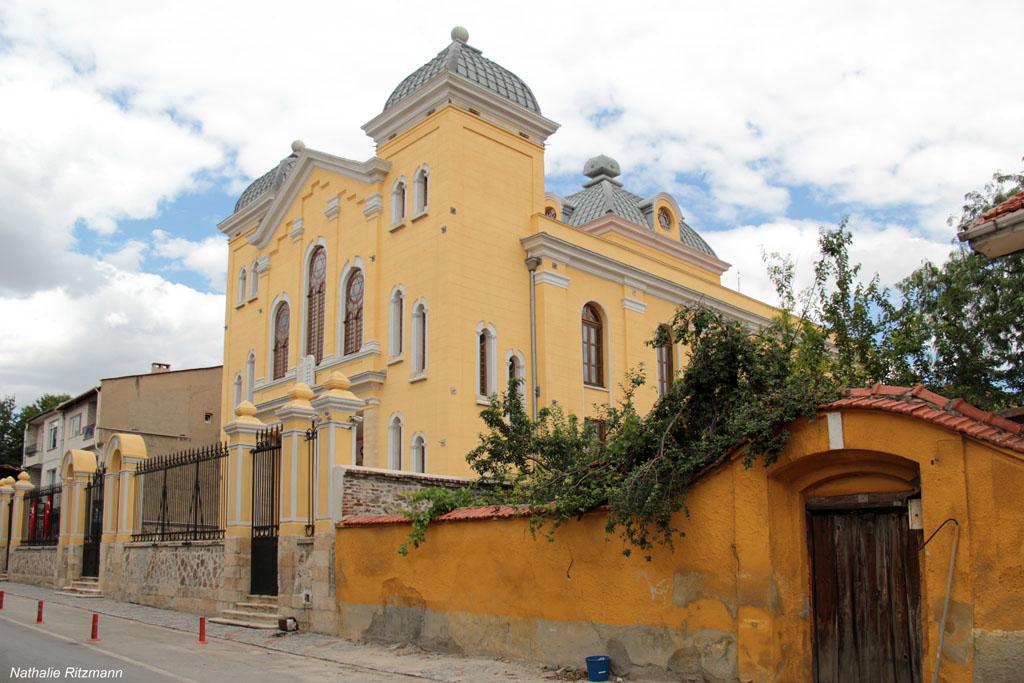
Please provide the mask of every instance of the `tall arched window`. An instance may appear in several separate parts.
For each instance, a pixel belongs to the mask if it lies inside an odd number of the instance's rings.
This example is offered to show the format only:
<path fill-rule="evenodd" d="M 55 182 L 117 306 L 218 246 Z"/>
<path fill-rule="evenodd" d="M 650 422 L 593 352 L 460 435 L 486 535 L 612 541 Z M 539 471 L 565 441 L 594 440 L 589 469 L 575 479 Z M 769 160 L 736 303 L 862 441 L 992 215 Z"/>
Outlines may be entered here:
<path fill-rule="evenodd" d="M 273 379 L 283 378 L 288 368 L 288 352 L 290 315 L 288 303 L 284 302 L 279 305 L 275 315 L 273 353 Z"/>
<path fill-rule="evenodd" d="M 258 262 L 254 262 L 251 268 L 250 283 L 250 290 L 249 295 L 251 299 L 258 296 L 259 278 Z"/>
<path fill-rule="evenodd" d="M 402 470 L 402 450 L 403 428 L 402 420 L 400 416 L 396 415 L 391 418 L 388 430 L 388 442 L 389 458 L 388 467 L 394 470 Z"/>
<path fill-rule="evenodd" d="M 477 329 L 476 345 L 477 349 L 477 393 L 478 399 L 484 399 L 497 392 L 496 379 L 497 370 L 495 366 L 496 348 L 496 333 L 492 326 L 484 326 L 482 322 Z"/>
<path fill-rule="evenodd" d="M 255 354 L 250 351 L 246 365 L 246 399 L 250 402 L 254 401 L 255 366 Z"/>
<path fill-rule="evenodd" d="M 513 382 L 518 382 L 517 387 L 517 391 L 521 400 L 525 406 L 526 395 L 525 384 L 525 369 L 524 364 L 520 356 L 515 353 L 511 353 L 508 358 L 507 371 L 508 388 L 512 386 Z"/>
<path fill-rule="evenodd" d="M 236 373 L 233 385 L 233 406 L 236 406 L 242 402 L 242 377 L 241 373 Z"/>
<path fill-rule="evenodd" d="M 428 208 L 429 192 L 429 168 L 424 165 L 418 169 L 414 177 L 414 216 L 426 212 Z"/>
<path fill-rule="evenodd" d="M 247 276 L 246 269 L 243 267 L 240 271 L 238 278 L 237 293 L 237 303 L 240 304 L 244 303 L 246 294 L 246 286 Z"/>
<path fill-rule="evenodd" d="M 412 346 L 413 374 L 421 374 L 426 371 L 427 363 L 427 310 L 425 302 L 418 302 L 414 309 L 412 317 Z"/>
<path fill-rule="evenodd" d="M 423 435 L 417 435 L 413 438 L 412 447 L 412 468 L 414 472 L 425 473 L 426 441 Z"/>
<path fill-rule="evenodd" d="M 656 347 L 657 357 L 658 387 L 658 392 L 660 396 L 665 396 L 668 392 L 674 378 L 673 343 L 669 327 L 666 325 L 660 325 L 658 329 L 662 330 L 667 341 L 664 345 Z"/>
<path fill-rule="evenodd" d="M 392 191 L 392 224 L 396 225 L 404 221 L 406 213 L 406 182 L 404 178 L 396 182 Z"/>
<path fill-rule="evenodd" d="M 306 333 L 306 344 L 305 355 L 312 355 L 317 363 L 321 363 L 323 356 L 324 328 L 325 311 L 326 261 L 326 250 L 321 246 L 317 246 L 310 256 L 308 275 Z"/>
<path fill-rule="evenodd" d="M 363 320 L 364 278 L 361 270 L 355 269 L 347 280 L 345 296 L 344 340 L 343 355 L 355 354 L 362 348 Z"/>
<path fill-rule="evenodd" d="M 585 384 L 602 387 L 604 386 L 604 357 L 603 322 L 595 304 L 588 304 L 583 308 L 582 323 L 583 375 Z"/>
<path fill-rule="evenodd" d="M 404 331 L 403 327 L 404 307 L 404 294 L 400 288 L 396 288 L 392 294 L 390 302 L 389 325 L 389 356 L 394 357 L 400 356 L 403 351 L 403 339 Z"/>

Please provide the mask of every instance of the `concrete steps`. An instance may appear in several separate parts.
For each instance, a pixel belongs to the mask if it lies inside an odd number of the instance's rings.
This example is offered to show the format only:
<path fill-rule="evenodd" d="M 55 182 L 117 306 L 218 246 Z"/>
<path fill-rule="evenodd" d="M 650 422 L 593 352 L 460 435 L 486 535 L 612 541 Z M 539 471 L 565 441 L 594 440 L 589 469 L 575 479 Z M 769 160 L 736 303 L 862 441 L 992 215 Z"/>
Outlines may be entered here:
<path fill-rule="evenodd" d="M 73 580 L 71 584 L 63 587 L 57 594 L 85 598 L 99 598 L 103 597 L 102 592 L 99 587 L 98 578 L 84 577 L 77 580 Z"/>
<path fill-rule="evenodd" d="M 277 612 L 278 604 L 276 596 L 263 596 L 249 595 L 247 600 L 235 603 L 234 608 L 222 610 L 220 616 L 208 619 L 212 623 L 238 626 L 257 629 L 279 629 L 278 622 L 283 617 Z"/>

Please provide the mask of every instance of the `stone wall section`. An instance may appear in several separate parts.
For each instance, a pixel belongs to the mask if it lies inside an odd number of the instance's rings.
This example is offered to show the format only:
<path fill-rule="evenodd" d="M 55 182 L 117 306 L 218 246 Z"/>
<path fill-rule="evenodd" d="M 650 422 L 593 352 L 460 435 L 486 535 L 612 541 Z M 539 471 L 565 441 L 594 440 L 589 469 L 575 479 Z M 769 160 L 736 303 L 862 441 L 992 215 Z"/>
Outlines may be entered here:
<path fill-rule="evenodd" d="M 19 546 L 10 550 L 8 577 L 10 581 L 26 583 L 51 588 L 59 588 L 58 579 L 57 546 Z"/>
<path fill-rule="evenodd" d="M 104 565 L 102 587 L 106 597 L 123 601 L 202 614 L 215 614 L 222 606 L 221 597 L 224 580 L 225 553 L 223 541 L 195 541 L 190 543 L 182 542 L 108 544 Z"/>
<path fill-rule="evenodd" d="M 362 467 L 350 467 L 346 466 L 337 468 L 341 471 L 341 518 L 352 516 L 372 516 L 396 514 L 402 511 L 410 494 L 425 488 L 442 487 L 455 489 L 470 483 L 472 479 L 446 476 L 393 471 Z"/>

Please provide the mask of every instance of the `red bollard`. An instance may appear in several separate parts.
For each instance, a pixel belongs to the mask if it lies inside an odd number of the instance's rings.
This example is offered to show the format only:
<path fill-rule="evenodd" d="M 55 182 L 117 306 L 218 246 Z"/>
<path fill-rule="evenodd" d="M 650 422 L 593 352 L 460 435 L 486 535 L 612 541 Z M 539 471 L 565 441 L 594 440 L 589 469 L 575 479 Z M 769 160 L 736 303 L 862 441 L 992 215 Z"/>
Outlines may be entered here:
<path fill-rule="evenodd" d="M 92 619 L 92 626 L 91 633 L 90 642 L 96 642 L 100 641 L 99 634 L 99 614 L 93 612 Z"/>
<path fill-rule="evenodd" d="M 0 610 L 2 610 L 3 609 L 5 593 L 4 591 L 0 591 Z"/>
<path fill-rule="evenodd" d="M 44 601 L 38 601 L 37 614 L 37 618 L 36 623 L 40 624 L 44 623 L 43 618 Z"/>
<path fill-rule="evenodd" d="M 206 635 L 206 617 L 200 617 L 199 624 L 199 635 L 198 644 L 207 644 Z"/>

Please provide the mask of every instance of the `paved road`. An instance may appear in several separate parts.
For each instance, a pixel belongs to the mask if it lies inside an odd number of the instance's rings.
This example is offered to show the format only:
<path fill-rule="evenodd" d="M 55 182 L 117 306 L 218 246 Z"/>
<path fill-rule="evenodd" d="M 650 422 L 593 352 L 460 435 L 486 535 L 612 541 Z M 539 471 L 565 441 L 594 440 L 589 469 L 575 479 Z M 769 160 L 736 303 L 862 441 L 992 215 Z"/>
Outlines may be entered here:
<path fill-rule="evenodd" d="M 381 683 L 417 680 L 412 676 L 388 673 L 269 650 L 248 644 L 217 639 L 206 645 L 198 645 L 194 634 L 110 616 L 101 616 L 99 644 L 89 642 L 91 614 L 86 610 L 53 603 L 45 604 L 44 625 L 35 624 L 36 601 L 8 594 L 0 618 L 0 680 L 64 680 L 67 667 L 123 671 L 119 680 L 144 682 L 185 681 L 215 681 L 219 683 L 268 681 L 305 681 L 328 677 L 335 680 Z M 14 669 L 36 667 L 36 676 L 14 678 L 18 673 Z M 52 668 L 60 670 L 58 678 L 46 671 Z"/>

